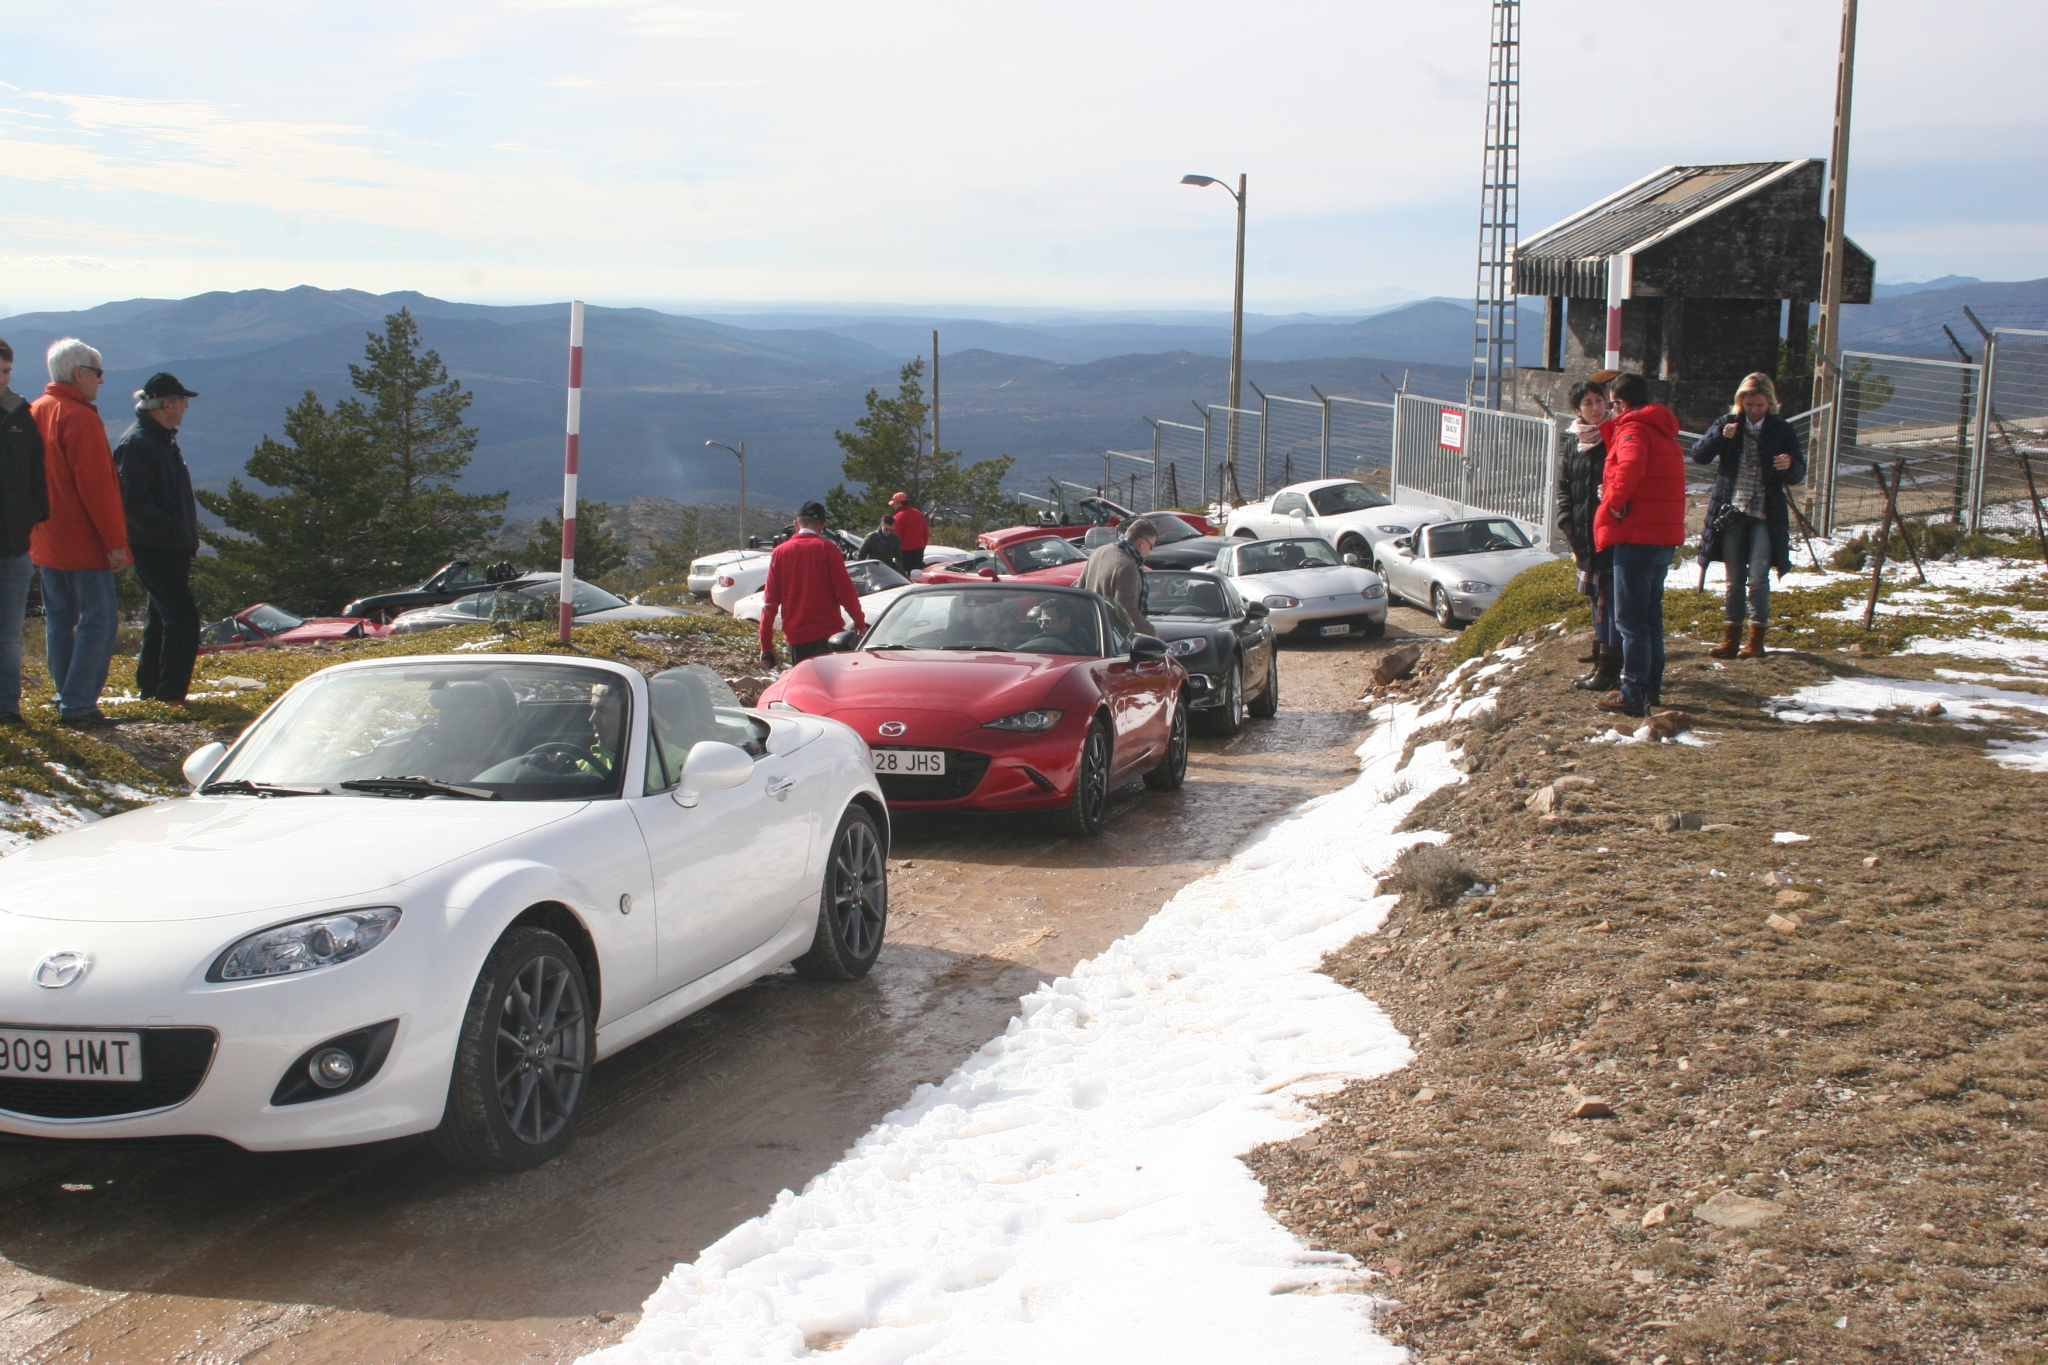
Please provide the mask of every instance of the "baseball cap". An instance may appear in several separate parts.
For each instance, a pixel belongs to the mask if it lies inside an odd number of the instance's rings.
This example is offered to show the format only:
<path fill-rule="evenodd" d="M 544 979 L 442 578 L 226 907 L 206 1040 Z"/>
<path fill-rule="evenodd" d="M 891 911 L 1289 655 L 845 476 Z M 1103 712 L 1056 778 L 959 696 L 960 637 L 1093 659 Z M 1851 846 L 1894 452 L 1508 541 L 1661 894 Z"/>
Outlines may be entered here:
<path fill-rule="evenodd" d="M 154 399 L 179 398 L 193 398 L 199 396 L 196 392 L 186 389 L 176 377 L 168 372 L 158 372 L 146 381 L 139 393 L 140 397 Z"/>
<path fill-rule="evenodd" d="M 798 515 L 805 519 L 824 520 L 827 515 L 827 510 L 823 504 L 814 500 L 805 502 L 799 509 Z"/>
<path fill-rule="evenodd" d="M 909 494 L 904 491 L 898 491 L 893 494 L 889 500 L 892 504 L 898 502 L 905 502 L 909 501 Z"/>

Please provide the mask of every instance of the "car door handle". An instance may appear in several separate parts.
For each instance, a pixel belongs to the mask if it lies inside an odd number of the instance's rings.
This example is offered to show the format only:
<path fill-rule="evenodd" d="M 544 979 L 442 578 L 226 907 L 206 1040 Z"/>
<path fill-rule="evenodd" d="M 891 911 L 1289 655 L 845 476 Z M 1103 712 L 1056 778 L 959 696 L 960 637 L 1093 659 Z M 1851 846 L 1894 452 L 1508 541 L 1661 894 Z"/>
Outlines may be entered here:
<path fill-rule="evenodd" d="M 791 790 L 795 784 L 795 779 L 787 776 L 778 776 L 768 780 L 765 789 L 767 795 L 774 796 L 779 796 Z"/>

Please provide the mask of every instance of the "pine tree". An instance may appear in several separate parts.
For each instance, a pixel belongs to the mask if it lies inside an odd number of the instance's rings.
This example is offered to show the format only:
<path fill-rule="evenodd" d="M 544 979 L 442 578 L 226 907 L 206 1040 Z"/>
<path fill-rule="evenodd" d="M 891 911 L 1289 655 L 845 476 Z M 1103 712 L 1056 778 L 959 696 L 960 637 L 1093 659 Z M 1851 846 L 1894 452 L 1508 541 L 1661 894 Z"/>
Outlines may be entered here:
<path fill-rule="evenodd" d="M 961 451 L 927 448 L 929 407 L 922 392 L 923 361 L 918 358 L 901 368 L 897 395 L 886 398 L 873 388 L 865 395 L 865 411 L 852 432 L 836 431 L 835 438 L 845 452 L 841 470 L 846 479 L 863 486 L 855 492 L 842 483 L 829 491 L 824 502 L 833 525 L 848 529 L 872 527 L 886 511 L 892 493 L 905 490 L 935 525 L 958 525 L 974 531 L 1023 519 L 1020 500 L 1003 495 L 1000 485 L 1015 461 L 1008 455 L 960 466 Z"/>
<path fill-rule="evenodd" d="M 594 581 L 625 566 L 631 548 L 624 537 L 614 534 L 610 527 L 610 506 L 578 497 L 576 512 L 575 574 L 586 581 Z M 551 569 L 559 566 L 562 528 L 558 518 L 542 517 L 521 553 L 525 561 L 536 569 Z"/>

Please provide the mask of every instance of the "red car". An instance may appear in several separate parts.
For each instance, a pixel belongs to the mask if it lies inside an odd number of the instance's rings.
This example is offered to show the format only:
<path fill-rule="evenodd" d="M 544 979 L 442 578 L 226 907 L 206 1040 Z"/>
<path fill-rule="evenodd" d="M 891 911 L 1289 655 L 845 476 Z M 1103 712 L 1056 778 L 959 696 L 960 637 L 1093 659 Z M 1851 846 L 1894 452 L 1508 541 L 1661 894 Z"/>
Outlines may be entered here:
<path fill-rule="evenodd" d="M 1117 503 L 1101 497 L 1084 497 L 1077 500 L 1072 511 L 1068 512 L 1063 519 L 1056 519 L 1046 513 L 1046 525 L 1070 539 L 1081 540 L 1090 529 L 1097 526 L 1118 527 L 1125 521 L 1141 514 L 1156 521 L 1162 517 L 1172 517 L 1186 523 L 1199 535 L 1219 535 L 1219 528 L 1205 516 L 1198 513 L 1183 511 L 1155 511 L 1139 514 Z"/>
<path fill-rule="evenodd" d="M 391 634 L 391 628 L 364 617 L 302 618 L 267 603 L 259 603 L 228 618 L 207 624 L 201 628 L 199 654 L 209 654 L 285 644 L 298 644 L 321 640 L 383 637 Z"/>
<path fill-rule="evenodd" d="M 869 744 L 882 792 L 894 808 L 910 811 L 1056 812 L 1066 832 L 1090 837 L 1104 831 L 1111 791 L 1138 777 L 1155 790 L 1174 791 L 1185 779 L 1188 747 L 1187 675 L 1160 639 L 1139 635 L 1123 611 L 1090 591 L 1038 584 L 983 582 L 906 588 L 850 651 L 811 658 L 783 675 L 762 694 L 760 705 L 834 718 L 854 728 Z"/>
<path fill-rule="evenodd" d="M 968 583 L 1011 577 L 1028 582 L 1066 586 L 1077 583 L 1086 565 L 1087 556 L 1057 528 L 1019 526 L 986 533 L 977 537 L 977 551 L 967 557 L 928 567 L 912 575 L 914 581 L 930 583 Z"/>

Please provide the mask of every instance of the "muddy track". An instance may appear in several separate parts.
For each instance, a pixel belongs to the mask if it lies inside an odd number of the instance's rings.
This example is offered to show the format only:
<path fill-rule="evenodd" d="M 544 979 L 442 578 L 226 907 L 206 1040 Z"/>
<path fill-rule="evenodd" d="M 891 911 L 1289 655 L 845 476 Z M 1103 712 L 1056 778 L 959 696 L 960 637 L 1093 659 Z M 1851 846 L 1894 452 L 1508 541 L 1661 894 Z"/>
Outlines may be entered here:
<path fill-rule="evenodd" d="M 1197 739 L 1182 792 L 1122 791 L 1107 836 L 1071 842 L 1038 822 L 960 817 L 901 821 L 895 848 L 891 942 L 872 977 L 849 987 L 821 987 L 780 972 L 601 1065 L 578 1143 L 564 1159 L 521 1177 L 451 1173 L 415 1141 L 334 1152 L 254 1155 L 229 1149 L 117 1150 L 76 1145 L 0 1146 L 0 1357 L 12 1361 L 561 1362 L 620 1337 L 665 1270 L 823 1169 L 919 1082 L 939 1079 L 1008 1021 L 1017 997 L 1132 931 L 1183 884 L 1216 866 L 1258 825 L 1349 779 L 1362 729 L 1362 657 L 1408 637 L 1440 635 L 1424 614 L 1397 608 L 1389 642 L 1325 642 L 1284 648 L 1282 714 L 1230 741 Z"/>

